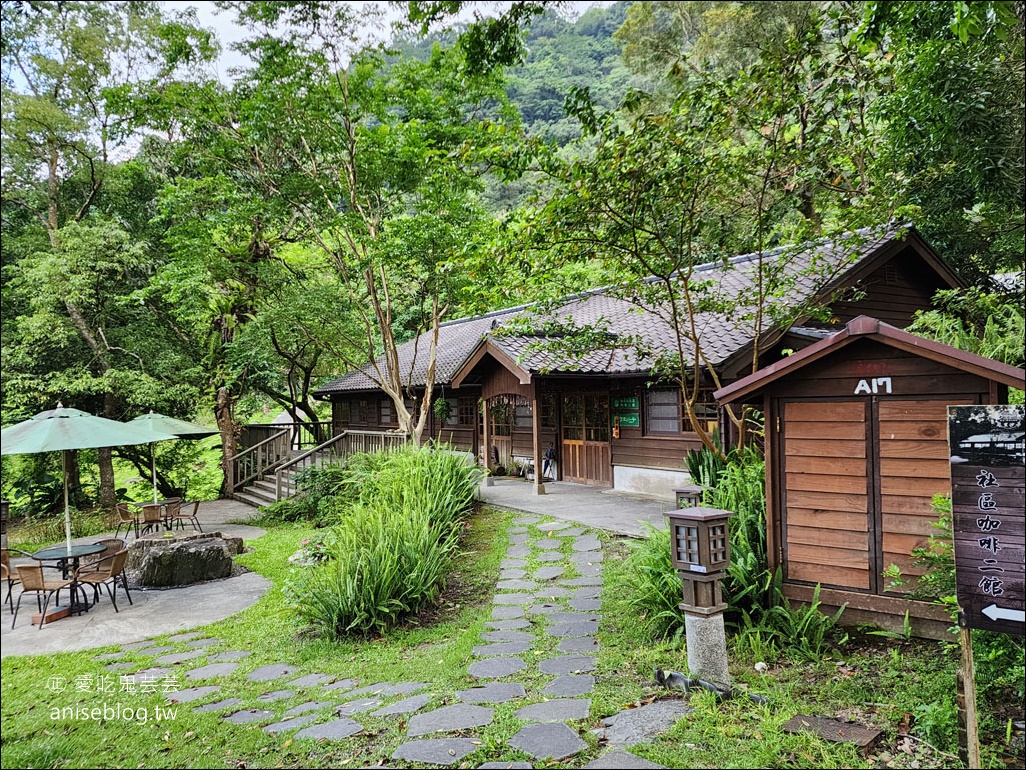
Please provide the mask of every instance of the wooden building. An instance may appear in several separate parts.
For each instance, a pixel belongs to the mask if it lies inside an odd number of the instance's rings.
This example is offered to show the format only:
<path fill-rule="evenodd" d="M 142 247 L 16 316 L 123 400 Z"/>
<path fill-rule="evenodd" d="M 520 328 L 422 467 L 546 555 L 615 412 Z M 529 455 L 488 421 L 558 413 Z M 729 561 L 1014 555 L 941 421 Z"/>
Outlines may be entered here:
<path fill-rule="evenodd" d="M 1007 387 L 1026 388 L 1023 370 L 918 337 L 864 315 L 848 322 L 843 330 L 727 386 L 714 394 L 720 403 L 758 403 L 766 418 L 767 548 L 772 567 L 782 566 L 785 596 L 808 602 L 817 583 L 825 610 L 847 604 L 842 623 L 869 622 L 901 632 L 906 611 L 917 634 L 940 638 L 952 621 L 929 603 L 905 600 L 899 591 L 890 590 L 883 571 L 893 563 L 908 577 L 922 574 L 912 563 L 911 550 L 926 543 L 940 515 L 930 506 L 934 495 L 951 496 L 947 420 L 947 405 L 1007 403 Z"/>
<path fill-rule="evenodd" d="M 531 462 L 537 468 L 550 445 L 557 457 L 555 478 L 673 499 L 672 489 L 688 482 L 684 464 L 685 453 L 702 445 L 683 407 L 679 388 L 652 375 L 657 354 L 676 350 L 677 334 L 664 320 L 665 314 L 644 309 L 605 289 L 568 297 L 558 310 L 536 318 L 531 307 L 523 306 L 441 324 L 439 331 L 434 398 L 447 401 L 447 414 L 431 417 L 426 435 L 450 442 L 492 466 L 505 468 Z M 873 313 L 900 327 L 910 323 L 916 310 L 929 308 L 935 290 L 961 286 L 961 281 L 911 226 L 891 226 L 881 231 L 864 231 L 856 237 L 786 249 L 763 255 L 744 255 L 697 269 L 693 279 L 711 282 L 727 299 L 752 293 L 760 264 L 796 277 L 790 297 L 796 307 L 829 306 L 833 316 L 830 323 L 816 323 L 805 317 L 787 329 L 765 328 L 758 334 L 734 318 L 712 312 L 701 313 L 702 349 L 724 383 L 751 372 L 753 339 L 758 335 L 761 365 L 773 363 L 787 350 L 804 349 L 861 313 Z M 374 366 L 368 365 L 322 386 L 314 396 L 332 401 L 334 430 L 397 428 L 391 402 L 377 384 Z M 602 323 L 608 330 L 609 346 L 563 358 L 544 348 L 546 322 L 581 327 Z M 411 399 L 424 392 L 430 332 L 399 348 L 400 367 L 407 372 Z M 696 416 L 706 425 L 726 426 L 713 396 L 713 385 L 705 382 Z M 650 353 L 619 343 L 620 339 L 644 338 Z M 525 316 L 536 324 L 537 331 L 523 332 Z M 514 318 L 521 322 L 516 333 L 505 329 Z"/>

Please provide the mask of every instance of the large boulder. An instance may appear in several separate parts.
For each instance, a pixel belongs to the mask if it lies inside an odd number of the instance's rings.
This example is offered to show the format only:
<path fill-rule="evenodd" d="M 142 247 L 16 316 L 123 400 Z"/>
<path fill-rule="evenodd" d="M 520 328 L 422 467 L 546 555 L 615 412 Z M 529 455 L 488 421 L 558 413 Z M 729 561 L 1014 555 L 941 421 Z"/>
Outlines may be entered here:
<path fill-rule="evenodd" d="M 232 554 L 242 552 L 241 538 L 222 538 L 219 533 L 200 533 L 178 534 L 168 537 L 157 533 L 136 540 L 130 545 L 126 568 L 133 574 L 135 583 L 140 586 L 179 586 L 231 576 L 233 567 Z"/>

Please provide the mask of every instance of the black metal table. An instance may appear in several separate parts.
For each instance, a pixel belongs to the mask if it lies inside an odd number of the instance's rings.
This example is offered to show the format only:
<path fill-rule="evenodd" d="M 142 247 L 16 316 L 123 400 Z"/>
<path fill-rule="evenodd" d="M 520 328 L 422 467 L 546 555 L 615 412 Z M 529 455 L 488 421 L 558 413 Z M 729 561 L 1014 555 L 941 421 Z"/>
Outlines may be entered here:
<path fill-rule="evenodd" d="M 69 574 L 73 578 L 77 573 L 81 557 L 99 554 L 105 550 L 105 545 L 97 543 L 90 544 L 74 545 L 69 550 L 65 544 L 52 546 L 42 549 L 31 554 L 32 558 L 38 561 L 56 561 L 64 578 L 68 580 Z M 91 605 L 88 601 L 80 602 L 77 596 L 79 586 L 76 580 L 70 587 L 71 595 L 71 602 L 70 609 L 72 614 L 86 613 Z"/>

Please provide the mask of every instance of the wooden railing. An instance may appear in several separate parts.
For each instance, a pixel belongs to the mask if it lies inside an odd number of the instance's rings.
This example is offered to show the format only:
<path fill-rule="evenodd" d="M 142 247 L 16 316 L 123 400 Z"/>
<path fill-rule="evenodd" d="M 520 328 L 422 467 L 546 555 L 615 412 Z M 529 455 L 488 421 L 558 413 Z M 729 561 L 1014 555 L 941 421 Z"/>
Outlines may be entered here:
<path fill-rule="evenodd" d="M 315 447 L 326 441 L 332 435 L 332 425 L 330 421 L 314 421 L 271 424 L 252 424 L 242 426 L 240 437 L 240 446 L 244 448 L 252 447 L 287 429 L 290 433 L 290 445 L 293 450 L 302 450 Z"/>
<path fill-rule="evenodd" d="M 291 446 L 292 430 L 285 428 L 230 458 L 232 483 L 232 492 L 238 491 L 253 481 L 261 477 L 291 457 Z"/>
<path fill-rule="evenodd" d="M 347 430 L 316 447 L 275 468 L 275 480 L 276 500 L 281 500 L 295 493 L 294 475 L 298 472 L 315 465 L 344 460 L 353 454 L 393 449 L 405 445 L 410 437 L 404 433 Z"/>

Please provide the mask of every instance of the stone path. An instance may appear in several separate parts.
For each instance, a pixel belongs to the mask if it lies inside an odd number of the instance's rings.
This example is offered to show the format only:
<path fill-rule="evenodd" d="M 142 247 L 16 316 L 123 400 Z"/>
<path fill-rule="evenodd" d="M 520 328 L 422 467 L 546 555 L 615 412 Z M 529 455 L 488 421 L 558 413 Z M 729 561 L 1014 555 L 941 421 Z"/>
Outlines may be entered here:
<path fill-rule="evenodd" d="M 559 522 L 546 522 L 538 516 L 524 515 L 514 520 L 489 619 L 467 667 L 468 686 L 455 694 L 455 702 L 446 702 L 421 681 L 363 683 L 311 672 L 283 662 L 247 669 L 247 651 L 231 650 L 206 654 L 219 641 L 183 633 L 158 646 L 132 645 L 135 654 L 151 655 L 162 666 L 127 675 L 118 654 L 98 655 L 115 677 L 133 677 L 139 686 L 162 687 L 168 699 L 201 712 L 217 712 L 224 721 L 277 736 L 335 741 L 378 731 L 368 719 L 403 719 L 406 738 L 389 753 L 393 761 L 453 767 L 482 746 L 481 729 L 494 724 L 513 724 L 498 742 L 492 727 L 487 743 L 502 746 L 501 759 L 479 767 L 533 767 L 556 761 L 570 763 L 589 748 L 588 737 L 599 643 L 596 635 L 602 620 L 601 544 L 593 532 Z M 650 721 L 667 730 L 685 707 L 655 703 L 651 714 L 642 714 L 649 706 L 605 718 L 602 729 L 589 731 L 607 743 L 604 754 L 583 767 L 662 767 L 625 751 L 625 747 L 645 741 L 644 724 Z M 232 684 L 258 683 L 267 689 L 255 698 L 233 690 Z M 177 687 L 164 686 L 170 678 Z"/>

